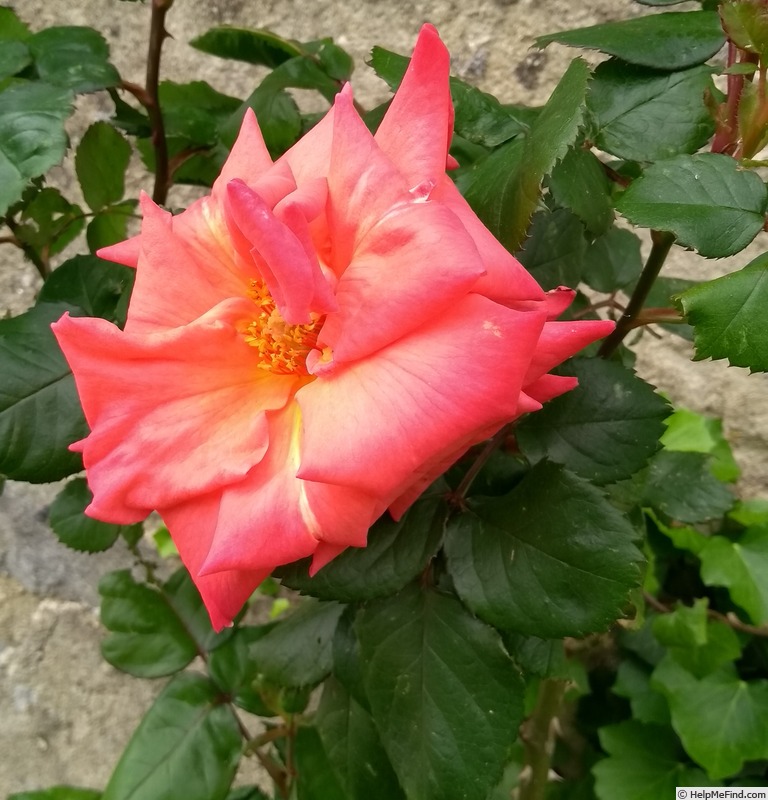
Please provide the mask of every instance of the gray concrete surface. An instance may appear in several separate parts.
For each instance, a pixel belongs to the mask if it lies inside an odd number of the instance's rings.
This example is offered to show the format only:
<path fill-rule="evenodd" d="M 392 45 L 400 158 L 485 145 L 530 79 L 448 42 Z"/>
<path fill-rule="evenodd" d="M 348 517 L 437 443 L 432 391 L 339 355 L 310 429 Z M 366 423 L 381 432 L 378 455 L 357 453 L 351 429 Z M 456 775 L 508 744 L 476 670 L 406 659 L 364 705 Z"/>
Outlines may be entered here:
<path fill-rule="evenodd" d="M 128 737 L 161 684 L 124 677 L 100 659 L 96 583 L 103 572 L 128 563 L 120 551 L 91 557 L 73 553 L 58 545 L 45 527 L 46 508 L 56 488 L 9 485 L 0 500 L 0 795 L 60 783 L 103 787 Z M 353 81 L 358 98 L 370 106 L 387 97 L 386 88 L 362 63 L 373 44 L 408 53 L 422 21 L 434 21 L 452 52 L 454 71 L 508 102 L 543 103 L 574 52 L 557 46 L 542 52 L 529 50 L 535 35 L 649 12 L 629 0 L 480 0 L 476 2 L 405 0 L 360 0 L 358 4 L 318 0 L 210 1 L 177 0 L 166 22 L 173 37 L 164 50 L 163 75 L 173 80 L 205 79 L 219 90 L 243 96 L 260 76 L 258 69 L 205 56 L 189 48 L 185 42 L 217 24 L 270 28 L 287 37 L 305 40 L 331 35 L 352 53 L 358 65 Z M 722 363 L 692 364 L 689 345 L 664 333 L 659 340 L 645 334 L 639 348 L 638 370 L 677 402 L 711 414 L 723 414 L 744 473 L 742 489 L 747 495 L 767 495 L 768 421 L 765 399 L 766 377 L 728 368 Z M 142 82 L 149 4 L 99 0 L 18 0 L 13 3 L 19 14 L 37 29 L 53 24 L 85 24 L 101 29 L 111 44 L 113 61 L 126 79 Z M 0 249 L 0 313 L 19 313 L 32 303 L 39 283 L 33 268 L 18 261 L 8 247 Z M 708 262 L 678 253 L 667 274 L 717 276 L 747 262 L 739 256 L 734 264 Z M 73 144 L 105 107 L 102 98 L 83 98 L 71 127 Z M 129 178 L 133 189 L 150 184 L 139 168 Z M 57 171 L 56 178 L 75 193 L 66 167 Z M 171 197 L 170 204 L 183 205 L 189 196 L 181 193 Z M 765 247 L 764 240 L 753 248 L 755 254 Z"/>

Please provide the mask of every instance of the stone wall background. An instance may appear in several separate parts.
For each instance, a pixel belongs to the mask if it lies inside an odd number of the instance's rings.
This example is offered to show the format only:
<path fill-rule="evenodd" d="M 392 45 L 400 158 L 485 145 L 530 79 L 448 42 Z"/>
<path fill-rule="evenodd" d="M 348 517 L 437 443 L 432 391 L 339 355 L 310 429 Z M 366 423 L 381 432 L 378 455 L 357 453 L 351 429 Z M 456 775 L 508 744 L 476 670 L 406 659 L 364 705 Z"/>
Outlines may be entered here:
<path fill-rule="evenodd" d="M 125 554 L 119 552 L 88 556 L 70 552 L 57 543 L 46 527 L 46 509 L 58 487 L 8 484 L 0 504 L 0 795 L 62 783 L 102 788 L 131 733 L 163 682 L 138 681 L 117 672 L 100 659 L 96 585 L 103 572 L 128 564 Z M 373 43 L 407 54 L 421 24 L 428 20 L 437 25 L 452 54 L 454 72 L 507 102 L 543 104 L 575 52 L 555 45 L 544 51 L 530 50 L 535 35 L 646 13 L 651 10 L 627 0 L 477 0 L 473 5 L 459 0 L 359 0 L 357 4 L 320 0 L 210 0 L 177 0 L 166 21 L 172 36 L 163 50 L 163 77 L 179 81 L 202 78 L 221 91 L 243 97 L 262 76 L 258 68 L 219 60 L 191 49 L 186 42 L 213 26 L 224 24 L 269 28 L 286 37 L 304 40 L 331 35 L 354 56 L 357 67 L 353 82 L 357 98 L 370 107 L 388 97 L 386 88 L 363 63 Z M 690 345 L 663 332 L 659 339 L 646 334 L 639 345 L 638 371 L 678 404 L 723 417 L 744 474 L 740 488 L 744 494 L 768 496 L 768 405 L 765 401 L 768 378 L 715 363 L 692 363 Z M 53 24 L 90 25 L 100 30 L 111 44 L 112 60 L 124 78 L 142 83 L 149 17 L 148 4 L 115 0 L 15 0 L 13 7 L 36 30 Z M 20 262 L 11 247 L 0 248 L 0 314 L 22 312 L 32 303 L 40 282 L 33 267 Z M 728 261 L 708 262 L 678 251 L 663 274 L 712 278 L 743 265 L 765 248 L 764 233 L 749 252 Z M 109 110 L 108 99 L 97 96 L 82 98 L 70 131 L 74 145 L 90 123 Z M 66 165 L 54 175 L 74 198 L 77 188 Z M 151 184 L 139 163 L 130 177 L 131 191 Z M 170 197 L 173 206 L 189 203 L 190 193 L 185 189 Z"/>

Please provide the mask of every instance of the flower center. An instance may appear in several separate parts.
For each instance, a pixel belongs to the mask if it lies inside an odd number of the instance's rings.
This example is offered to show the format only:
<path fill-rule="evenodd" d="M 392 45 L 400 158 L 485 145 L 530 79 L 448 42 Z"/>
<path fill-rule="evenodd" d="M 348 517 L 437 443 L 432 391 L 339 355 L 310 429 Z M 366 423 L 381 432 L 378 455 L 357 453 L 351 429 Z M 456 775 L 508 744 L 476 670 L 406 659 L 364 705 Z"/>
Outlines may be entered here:
<path fill-rule="evenodd" d="M 254 302 L 257 308 L 256 314 L 253 320 L 245 324 L 242 330 L 246 343 L 257 350 L 259 363 L 258 367 L 273 373 L 284 375 L 293 374 L 308 375 L 305 364 L 307 354 L 315 347 L 324 317 L 312 313 L 312 321 L 307 324 L 288 324 L 281 316 L 265 283 L 253 280 L 248 295 Z"/>

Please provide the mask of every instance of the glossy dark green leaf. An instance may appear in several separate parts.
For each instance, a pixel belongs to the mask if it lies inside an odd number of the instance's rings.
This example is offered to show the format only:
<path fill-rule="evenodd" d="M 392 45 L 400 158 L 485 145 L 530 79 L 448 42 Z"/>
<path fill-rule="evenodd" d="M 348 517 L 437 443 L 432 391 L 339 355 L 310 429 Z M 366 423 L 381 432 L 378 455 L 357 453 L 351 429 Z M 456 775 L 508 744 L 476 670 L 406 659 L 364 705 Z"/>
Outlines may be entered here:
<path fill-rule="evenodd" d="M 67 89 L 38 82 L 13 85 L 0 93 L 0 214 L 4 214 L 8 207 L 19 199 L 29 180 L 34 177 L 42 174 L 61 161 L 66 151 L 67 137 L 63 123 L 70 113 L 73 99 L 72 93 Z"/>
<path fill-rule="evenodd" d="M 122 199 L 124 192 L 124 182 L 125 174 L 132 152 L 130 144 L 113 126 L 105 122 L 96 122 L 89 127 L 78 145 L 75 157 L 75 168 L 84 198 L 92 211 L 98 211 L 109 205 Z"/>
<path fill-rule="evenodd" d="M 354 627 L 357 610 L 354 606 L 349 606 L 341 617 L 336 629 L 332 646 L 333 664 L 332 672 L 334 677 L 339 681 L 354 700 L 366 710 L 370 712 L 370 705 L 365 691 L 360 652 L 359 642 Z"/>
<path fill-rule="evenodd" d="M 726 358 L 732 366 L 748 367 L 752 371 L 768 371 L 768 332 L 763 321 L 764 310 L 768 305 L 768 255 L 764 254 L 755 259 L 742 269 L 719 278 L 690 288 L 679 297 L 679 303 L 688 321 L 694 328 L 696 360 Z"/>
<path fill-rule="evenodd" d="M 759 55 L 763 62 L 768 56 L 768 21 L 762 8 L 754 3 L 742 1 L 738 2 L 723 3 L 720 9 L 720 13 L 723 27 L 730 40 L 741 49 Z"/>
<path fill-rule="evenodd" d="M 96 214 L 87 225 L 86 236 L 89 250 L 93 253 L 100 249 L 122 241 L 128 238 L 128 222 L 136 213 L 136 200 L 129 200 L 109 206 Z"/>
<path fill-rule="evenodd" d="M 35 60 L 35 64 L 40 79 L 54 85 L 64 87 L 79 93 L 90 92 L 119 85 L 120 77 L 116 69 L 109 61 L 109 48 L 103 36 L 93 28 L 77 26 L 48 27 L 31 36 L 27 42 Z"/>
<path fill-rule="evenodd" d="M 496 631 L 474 618 L 455 598 L 412 586 L 395 596 L 370 603 L 359 615 L 356 627 L 360 643 L 366 688 L 377 730 L 408 799 L 413 800 L 484 800 L 500 778 L 523 713 L 523 684 Z"/>
<path fill-rule="evenodd" d="M 43 286 L 39 296 L 39 302 L 49 304 L 65 302 L 78 307 L 88 316 L 104 318 L 121 326 L 125 320 L 125 298 L 129 297 L 135 277 L 135 270 L 124 266 L 108 262 L 95 256 L 83 255 L 68 260 L 54 271 Z"/>
<path fill-rule="evenodd" d="M 543 678 L 568 678 L 568 667 L 564 647 L 564 639 L 544 639 L 533 636 L 526 636 L 510 633 L 504 633 L 503 640 L 506 648 L 510 655 L 521 668 L 525 675 L 533 675 Z"/>
<path fill-rule="evenodd" d="M 527 131 L 527 127 L 508 109 L 501 105 L 495 97 L 480 90 L 455 77 L 451 77 L 450 82 L 451 93 L 455 111 L 454 129 L 458 135 L 472 142 L 489 147 L 495 147 L 516 136 Z M 369 63 L 380 77 L 384 79 L 392 90 L 396 90 L 400 83 L 409 63 L 409 57 L 396 54 L 374 45 Z"/>
<path fill-rule="evenodd" d="M 169 797 L 169 791 L 185 800 L 225 800 L 240 759 L 242 740 L 237 721 L 230 707 L 222 703 L 213 684 L 202 676 L 187 673 L 175 677 L 158 697 L 136 730 L 109 781 L 102 800 L 135 800 Z"/>
<path fill-rule="evenodd" d="M 332 667 L 332 645 L 335 630 L 345 607 L 341 603 L 307 600 L 289 616 L 283 619 L 263 637 L 251 645 L 250 652 L 258 666 L 260 673 L 281 686 L 297 687 L 315 685 L 328 675 Z"/>
<path fill-rule="evenodd" d="M 297 775 L 296 786 L 296 800 L 353 800 L 346 793 L 339 777 L 333 767 L 317 730 L 313 727 L 303 726 L 298 729 L 294 744 L 294 756 Z"/>
<path fill-rule="evenodd" d="M 594 141 L 598 147 L 621 158 L 640 161 L 653 161 L 684 153 L 693 153 L 706 143 L 714 131 L 714 123 L 704 101 L 705 93 L 712 90 L 711 68 L 704 66 L 673 73 L 662 73 L 655 70 L 627 65 L 613 59 L 597 66 L 587 99 L 595 127 Z"/>
<path fill-rule="evenodd" d="M 275 715 L 275 711 L 266 705 L 258 686 L 259 669 L 256 663 L 250 656 L 250 645 L 261 638 L 272 628 L 271 624 L 261 626 L 239 626 L 225 642 L 210 653 L 208 660 L 208 667 L 211 678 L 221 690 L 229 696 L 234 704 L 251 713 L 267 717 Z"/>
<path fill-rule="evenodd" d="M 612 226 L 605 234 L 597 238 L 588 246 L 583 259 L 584 266 L 582 278 L 591 287 L 597 291 L 609 293 L 621 288 L 634 284 L 642 271 L 641 241 L 632 231 Z"/>
<path fill-rule="evenodd" d="M 434 495 L 420 500 L 397 523 L 386 514 L 369 531 L 367 547 L 363 548 L 348 548 L 310 579 L 308 575 L 309 560 L 304 560 L 278 569 L 274 574 L 287 586 L 318 598 L 352 602 L 388 595 L 398 591 L 423 571 L 439 547 L 442 537 L 445 508 L 442 497 Z"/>
<path fill-rule="evenodd" d="M 316 727 L 330 763 L 346 792 L 347 798 L 366 798 L 370 800 L 399 800 L 404 796 L 388 758 L 383 748 L 371 715 L 355 701 L 340 683 L 332 678 L 324 683 L 323 694 L 314 721 Z"/>
<path fill-rule="evenodd" d="M 354 62 L 351 56 L 342 48 L 334 43 L 330 37 L 325 38 L 309 43 L 304 43 L 303 48 L 311 53 L 318 62 L 324 72 L 331 78 L 341 83 L 349 80 L 354 70 Z"/>
<path fill-rule="evenodd" d="M 664 797 L 675 797 L 675 788 L 686 786 L 708 786 L 713 784 L 701 771 L 690 766 L 673 731 L 666 726 L 640 723 L 634 719 L 599 729 L 600 743 L 609 756 L 599 761 L 592 769 L 596 779 L 595 794 L 599 800 L 659 800 Z"/>
<path fill-rule="evenodd" d="M 131 526 L 120 526 L 99 521 L 85 515 L 84 510 L 92 499 L 92 495 L 84 478 L 75 478 L 66 485 L 57 496 L 49 509 L 49 523 L 60 542 L 75 550 L 87 552 L 100 552 L 111 547 L 126 527 L 134 527 L 141 530 L 141 525 Z"/>
<path fill-rule="evenodd" d="M 574 47 L 598 50 L 631 63 L 664 70 L 677 70 L 703 63 L 717 53 L 726 42 L 717 13 L 708 11 L 690 11 L 686 12 L 671 12 L 640 17 L 555 33 L 537 37 L 536 44 L 540 48 L 554 42 Z"/>
<path fill-rule="evenodd" d="M 542 410 L 523 420 L 517 429 L 517 439 L 523 453 L 533 462 L 547 459 L 563 464 L 571 470 L 595 483 L 606 484 L 629 478 L 644 466 L 647 460 L 659 447 L 659 440 L 665 430 L 663 422 L 670 412 L 667 402 L 654 392 L 653 388 L 617 362 L 585 358 L 572 360 L 559 374 L 572 375 L 578 378 L 579 386 L 546 404 Z"/>
<path fill-rule="evenodd" d="M 508 496 L 473 500 L 470 511 L 454 518 L 448 527 L 445 544 L 450 571 L 460 598 L 482 619 L 502 629 L 540 637 L 579 636 L 605 628 L 624 612 L 630 590 L 638 584 L 642 557 L 634 543 L 636 533 L 627 520 L 605 498 L 597 488 L 558 465 L 544 462 L 534 467 L 525 478 Z"/>
<path fill-rule="evenodd" d="M 580 148 L 575 148 L 568 151 L 564 158 L 554 168 L 548 182 L 550 191 L 558 205 L 568 208 L 580 218 L 589 232 L 596 237 L 605 233 L 612 227 L 614 217 L 610 183 L 599 160 L 591 151 Z"/>
<path fill-rule="evenodd" d="M 577 286 L 581 279 L 587 245 L 583 225 L 577 216 L 567 209 L 559 209 L 553 212 L 542 211 L 534 215 L 528 238 L 525 242 L 522 250 L 518 251 L 515 255 L 545 290 L 555 289 L 559 286 Z"/>
<path fill-rule="evenodd" d="M 710 778 L 715 780 L 728 777 L 739 772 L 746 760 L 768 759 L 768 680 L 741 680 L 732 665 L 728 665 L 701 679 L 696 678 L 668 659 L 654 671 L 654 681 L 665 693 L 670 705 L 673 725 L 689 755 L 706 770 Z"/>
<path fill-rule="evenodd" d="M 205 81 L 194 81 L 187 83 L 178 83 L 164 80 L 159 87 L 160 102 L 163 109 L 166 132 L 169 138 L 183 140 L 185 146 L 213 146 L 219 140 L 219 130 L 240 107 L 242 101 L 217 91 Z"/>
<path fill-rule="evenodd" d="M 210 29 L 200 36 L 190 41 L 190 45 L 203 52 L 220 57 L 274 68 L 291 58 L 302 55 L 303 51 L 297 43 L 283 38 L 267 30 L 242 28 L 231 26 L 221 26 Z"/>
<path fill-rule="evenodd" d="M 707 586 L 719 586 L 727 588 L 734 603 L 745 610 L 753 624 L 760 625 L 768 622 L 768 527 L 754 527 L 749 529 L 735 541 L 722 536 L 707 537 L 704 545 L 698 552 L 701 563 L 701 578 Z"/>
<path fill-rule="evenodd" d="M 7 800 L 100 800 L 102 796 L 100 791 L 69 786 L 55 786 L 44 790 L 15 793 L 8 796 Z"/>
<path fill-rule="evenodd" d="M 722 516 L 734 505 L 735 498 L 732 492 L 722 483 L 713 476 L 709 467 L 709 456 L 693 452 L 677 452 L 662 450 L 652 459 L 643 490 L 643 503 L 678 521 L 692 523 L 704 521 Z"/>
<path fill-rule="evenodd" d="M 576 140 L 585 120 L 585 100 L 590 71 L 585 61 L 576 58 L 572 62 L 533 124 L 524 142 L 522 155 L 514 170 L 500 169 L 492 181 L 475 185 L 467 194 L 467 200 L 492 233 L 510 250 L 518 249 L 524 240 L 529 223 L 539 201 L 541 183 Z"/>
<path fill-rule="evenodd" d="M 109 663 L 121 670 L 138 677 L 151 678 L 170 675 L 184 668 L 199 653 L 195 641 L 167 600 L 157 589 L 135 581 L 128 570 L 120 570 L 105 575 L 99 583 L 99 591 L 102 597 L 101 608 L 101 621 L 110 633 L 102 642 L 102 654 Z"/>
<path fill-rule="evenodd" d="M 0 81 L 17 74 L 31 63 L 32 58 L 28 48 L 23 42 L 17 41 L 3 41 L 0 51 Z"/>
<path fill-rule="evenodd" d="M 44 253 L 49 257 L 58 254 L 81 233 L 85 223 L 82 208 L 67 201 L 55 187 L 44 187 L 35 193 L 33 197 L 23 206 L 15 232 L 16 237 L 22 242 L 30 247 L 40 256 Z"/>
<path fill-rule="evenodd" d="M 765 185 L 756 173 L 741 169 L 737 161 L 726 155 L 706 153 L 697 155 L 682 155 L 652 165 L 625 192 L 617 204 L 618 209 L 631 223 L 644 227 L 672 232 L 681 245 L 694 248 L 703 256 L 717 258 L 734 254 L 746 247 L 763 227 L 765 215 L 767 194 Z"/>
<path fill-rule="evenodd" d="M 63 303 L 42 303 L 16 318 L 0 320 L 0 388 L 0 473 L 12 479 L 38 483 L 58 480 L 82 469 L 81 455 L 69 451 L 69 445 L 85 437 L 88 432 L 70 369 L 49 327 L 67 311 L 73 314 L 82 313 L 76 307 Z"/>

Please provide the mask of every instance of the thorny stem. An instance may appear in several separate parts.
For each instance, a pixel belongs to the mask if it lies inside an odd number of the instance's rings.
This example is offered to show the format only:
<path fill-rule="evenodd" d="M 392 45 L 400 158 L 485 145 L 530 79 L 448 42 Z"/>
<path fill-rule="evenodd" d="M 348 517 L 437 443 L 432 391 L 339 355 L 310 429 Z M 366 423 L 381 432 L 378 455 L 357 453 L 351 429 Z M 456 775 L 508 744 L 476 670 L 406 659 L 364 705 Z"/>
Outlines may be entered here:
<path fill-rule="evenodd" d="M 521 726 L 520 735 L 524 745 L 525 757 L 525 764 L 520 783 L 518 800 L 542 800 L 546 798 L 550 765 L 556 737 L 556 718 L 561 705 L 567 682 L 559 679 L 545 679 L 540 684 L 536 706 L 532 714 Z"/>
<path fill-rule="evenodd" d="M 258 746 L 280 737 L 276 735 L 269 739 L 264 739 L 267 735 L 279 730 L 283 736 L 287 731 L 282 726 L 266 732 L 257 737 L 252 737 L 239 716 L 235 708 L 231 706 L 236 721 L 241 735 L 246 743 L 245 754 L 254 754 L 274 783 L 280 796 L 287 799 L 291 790 L 288 784 L 286 771 L 269 755 L 258 750 Z"/>
<path fill-rule="evenodd" d="M 731 153 L 735 151 L 738 137 L 738 113 L 745 80 L 745 75 L 732 74 L 727 76 L 727 87 L 726 118 L 724 122 L 718 124 L 718 128 L 710 148 L 713 153 Z M 739 50 L 734 43 L 729 41 L 728 45 L 727 66 L 733 66 L 738 60 Z"/>
<path fill-rule="evenodd" d="M 657 278 L 671 247 L 674 242 L 674 235 L 668 232 L 651 231 L 652 248 L 642 272 L 625 311 L 619 319 L 615 329 L 603 342 L 597 354 L 605 359 L 611 356 L 631 330 L 636 326 L 636 319 L 640 313 L 654 283 Z"/>
<path fill-rule="evenodd" d="M 732 612 L 724 614 L 708 608 L 707 613 L 708 618 L 722 622 L 737 631 L 761 637 L 768 637 L 768 626 L 754 626 L 743 622 Z M 672 613 L 674 609 L 661 602 L 656 597 L 645 591 L 643 594 L 646 604 L 658 612 L 664 614 Z"/>
<path fill-rule="evenodd" d="M 153 192 L 153 201 L 159 205 L 165 204 L 169 186 L 169 172 L 167 144 L 163 117 L 159 101 L 159 86 L 160 60 L 163 41 L 169 35 L 165 28 L 165 17 L 174 0 L 152 0 L 150 34 L 147 60 L 146 85 L 144 101 L 152 128 L 152 141 L 155 157 L 155 180 Z"/>

